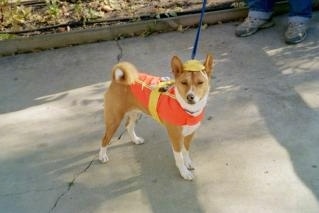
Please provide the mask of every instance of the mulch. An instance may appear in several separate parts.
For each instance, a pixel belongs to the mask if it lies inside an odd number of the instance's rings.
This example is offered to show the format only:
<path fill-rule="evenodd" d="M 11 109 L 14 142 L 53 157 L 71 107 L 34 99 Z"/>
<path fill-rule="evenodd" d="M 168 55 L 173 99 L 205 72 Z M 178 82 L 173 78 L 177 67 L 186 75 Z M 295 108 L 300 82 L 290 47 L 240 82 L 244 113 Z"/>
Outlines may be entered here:
<path fill-rule="evenodd" d="M 192 1 L 186 0 L 154 0 L 150 1 L 138 0 L 95 0 L 91 1 L 87 0 L 64 0 L 60 1 L 56 0 L 0 0 L 0 40 L 5 37 L 16 36 L 28 36 L 45 33 L 53 33 L 70 31 L 79 28 L 94 27 L 98 27 L 102 25 L 119 24 L 125 22 L 132 22 L 147 19 L 158 19 L 177 16 L 185 14 L 198 12 L 201 8 L 202 4 L 202 0 L 196 0 Z M 237 7 L 244 3 L 239 0 L 207 0 L 207 10 L 216 10 L 228 7 Z"/>

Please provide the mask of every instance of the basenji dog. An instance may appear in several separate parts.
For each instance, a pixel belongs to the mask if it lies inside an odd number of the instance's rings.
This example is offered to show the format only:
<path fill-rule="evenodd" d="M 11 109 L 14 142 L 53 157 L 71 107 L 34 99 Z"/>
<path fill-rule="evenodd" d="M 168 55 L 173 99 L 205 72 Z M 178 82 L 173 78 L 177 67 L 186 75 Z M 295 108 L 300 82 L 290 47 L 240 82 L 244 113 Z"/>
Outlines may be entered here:
<path fill-rule="evenodd" d="M 153 76 L 138 72 L 137 68 L 132 64 L 128 62 L 121 62 L 115 65 L 112 70 L 112 80 L 109 87 L 105 93 L 104 100 L 105 134 L 103 138 L 99 153 L 99 160 L 104 163 L 108 161 L 107 148 L 113 135 L 119 126 L 122 120 L 126 117 L 126 129 L 133 143 L 138 144 L 144 143 L 144 139 L 137 136 L 134 129 L 137 120 L 141 112 L 150 115 L 156 120 L 160 122 L 166 129 L 172 146 L 176 165 L 182 177 L 187 180 L 192 180 L 194 176 L 192 172 L 190 171 L 194 169 L 189 153 L 189 149 L 195 132 L 204 116 L 204 111 L 210 91 L 210 80 L 212 76 L 213 68 L 213 57 L 209 53 L 203 63 L 197 60 L 190 60 L 183 63 L 177 56 L 173 56 L 171 60 L 171 68 L 174 79 L 169 81 L 165 78 Z"/>

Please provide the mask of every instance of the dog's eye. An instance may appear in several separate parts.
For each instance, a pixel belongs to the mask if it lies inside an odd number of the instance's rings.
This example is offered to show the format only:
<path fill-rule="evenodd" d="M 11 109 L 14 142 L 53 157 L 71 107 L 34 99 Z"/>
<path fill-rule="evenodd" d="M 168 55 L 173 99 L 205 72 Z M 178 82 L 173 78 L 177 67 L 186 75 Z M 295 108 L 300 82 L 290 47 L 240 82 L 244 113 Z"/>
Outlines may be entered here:
<path fill-rule="evenodd" d="M 188 85 L 187 81 L 182 81 L 181 84 L 184 85 Z"/>
<path fill-rule="evenodd" d="M 205 82 L 201 81 L 200 81 L 196 84 L 201 85 Z"/>

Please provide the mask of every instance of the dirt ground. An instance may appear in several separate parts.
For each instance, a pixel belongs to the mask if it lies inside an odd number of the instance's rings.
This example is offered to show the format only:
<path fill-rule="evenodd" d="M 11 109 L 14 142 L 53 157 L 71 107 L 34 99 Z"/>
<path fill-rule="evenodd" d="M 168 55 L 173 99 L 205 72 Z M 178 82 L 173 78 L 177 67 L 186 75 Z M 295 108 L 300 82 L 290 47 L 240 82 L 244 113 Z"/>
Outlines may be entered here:
<path fill-rule="evenodd" d="M 156 0 L 152 1 L 136 0 L 96 0 L 92 1 L 84 0 L 65 0 L 61 1 L 55 0 L 24 0 L 20 1 L 12 0 L 0 0 L 0 35 L 6 34 L 25 35 L 25 36 L 49 32 L 60 32 L 69 31 L 77 27 L 97 26 L 101 24 L 112 24 L 120 22 L 135 21 L 143 19 L 157 19 L 168 17 L 173 17 L 178 15 L 197 11 L 201 8 L 202 4 L 201 0 L 190 1 L 186 0 Z M 239 4 L 240 0 L 207 0 L 207 10 L 225 6 L 237 6 L 234 4 Z"/>

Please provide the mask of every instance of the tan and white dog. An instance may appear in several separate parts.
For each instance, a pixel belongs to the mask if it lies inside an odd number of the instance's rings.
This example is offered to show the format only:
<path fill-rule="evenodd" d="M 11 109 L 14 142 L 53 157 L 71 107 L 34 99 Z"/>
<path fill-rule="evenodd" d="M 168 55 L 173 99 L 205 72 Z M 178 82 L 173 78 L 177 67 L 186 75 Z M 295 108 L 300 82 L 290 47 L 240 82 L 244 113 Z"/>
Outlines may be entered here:
<path fill-rule="evenodd" d="M 107 155 L 107 148 L 113 135 L 119 126 L 123 118 L 127 116 L 126 128 L 131 140 L 136 144 L 140 144 L 144 142 L 143 138 L 137 136 L 134 129 L 136 121 L 141 111 L 150 115 L 166 127 L 170 139 L 174 154 L 175 161 L 181 175 L 185 180 L 193 180 L 193 175 L 190 170 L 194 169 L 192 163 L 189 153 L 190 145 L 194 135 L 195 130 L 198 128 L 203 115 L 210 89 L 210 81 L 212 73 L 213 59 L 212 55 L 207 55 L 206 60 L 202 63 L 196 60 L 187 61 L 183 64 L 181 60 L 175 55 L 171 60 L 171 66 L 174 80 L 169 83 L 164 83 L 164 91 L 163 88 L 163 79 L 159 77 L 153 76 L 138 72 L 134 65 L 128 62 L 121 62 L 114 66 L 112 73 L 112 81 L 104 97 L 104 108 L 105 124 L 106 128 L 100 149 L 99 158 L 100 162 L 107 162 L 109 159 Z"/>

